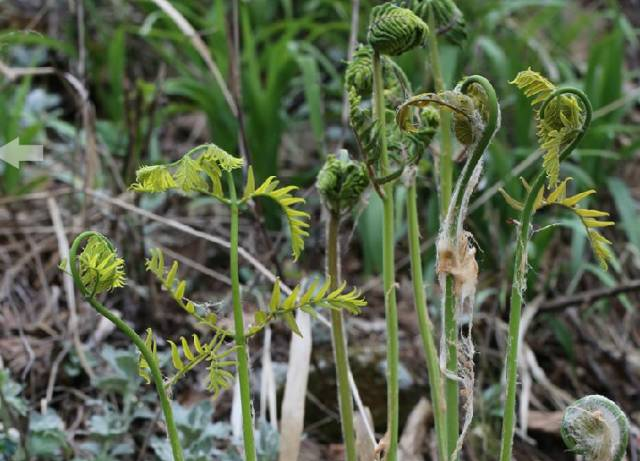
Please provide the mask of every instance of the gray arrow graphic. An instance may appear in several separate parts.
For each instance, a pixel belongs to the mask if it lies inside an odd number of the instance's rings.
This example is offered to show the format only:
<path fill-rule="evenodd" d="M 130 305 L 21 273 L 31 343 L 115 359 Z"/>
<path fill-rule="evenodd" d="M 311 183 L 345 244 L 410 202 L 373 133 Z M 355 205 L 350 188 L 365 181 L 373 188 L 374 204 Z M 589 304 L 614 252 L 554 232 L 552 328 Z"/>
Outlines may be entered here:
<path fill-rule="evenodd" d="M 13 166 L 16 168 L 20 168 L 20 162 L 29 161 L 43 161 L 43 145 L 20 145 L 18 136 L 15 139 L 0 148 L 0 159 Z"/>

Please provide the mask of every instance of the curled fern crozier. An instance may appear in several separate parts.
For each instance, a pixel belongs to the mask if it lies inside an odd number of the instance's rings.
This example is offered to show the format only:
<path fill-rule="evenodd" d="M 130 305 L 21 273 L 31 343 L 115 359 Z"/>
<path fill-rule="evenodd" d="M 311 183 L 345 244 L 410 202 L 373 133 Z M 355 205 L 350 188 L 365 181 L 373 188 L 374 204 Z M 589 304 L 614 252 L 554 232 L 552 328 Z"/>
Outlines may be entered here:
<path fill-rule="evenodd" d="M 412 11 L 408 9 L 400 7 L 392 3 L 386 3 L 372 8 L 367 38 L 369 43 L 375 51 L 382 55 L 396 56 L 422 45 L 428 32 L 428 28 L 424 21 Z"/>
<path fill-rule="evenodd" d="M 559 181 L 560 165 L 560 154 L 575 140 L 585 124 L 585 114 L 574 94 L 563 94 L 556 97 L 551 97 L 557 90 L 555 85 L 543 76 L 530 69 L 521 71 L 511 83 L 518 87 L 531 101 L 531 105 L 536 108 L 537 134 L 540 146 L 543 151 L 543 167 L 546 172 L 549 189 L 556 188 Z"/>
<path fill-rule="evenodd" d="M 453 0 L 405 0 L 398 5 L 411 10 L 418 15 L 425 23 L 430 24 L 430 15 L 433 15 L 433 25 L 436 29 L 437 33 L 453 44 L 460 46 L 467 39 L 466 22 L 462 13 Z"/>
<path fill-rule="evenodd" d="M 581 398 L 565 409 L 561 426 L 561 435 L 567 447 L 572 451 L 585 457 L 585 461 L 621 461 L 624 457 L 629 437 L 629 422 L 623 411 L 612 401 L 600 395 L 592 395 Z"/>
<path fill-rule="evenodd" d="M 100 234 L 96 233 L 89 237 L 85 246 L 78 258 L 78 267 L 79 275 L 86 294 L 98 294 L 112 290 L 124 286 L 126 282 L 124 266 L 124 260 L 119 257 L 115 249 L 109 240 Z"/>
<path fill-rule="evenodd" d="M 339 155 L 329 155 L 323 167 L 318 175 L 316 185 L 323 201 L 328 210 L 338 214 L 350 211 L 358 202 L 362 194 L 367 187 L 369 183 L 366 167 L 363 163 L 349 159 L 346 151 L 342 151 Z"/>

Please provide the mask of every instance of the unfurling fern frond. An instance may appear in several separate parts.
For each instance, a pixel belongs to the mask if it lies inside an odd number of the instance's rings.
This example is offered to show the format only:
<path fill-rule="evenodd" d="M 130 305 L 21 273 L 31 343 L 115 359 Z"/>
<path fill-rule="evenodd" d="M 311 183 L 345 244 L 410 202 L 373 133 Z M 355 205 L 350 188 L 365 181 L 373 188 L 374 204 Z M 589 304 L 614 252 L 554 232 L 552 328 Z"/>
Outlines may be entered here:
<path fill-rule="evenodd" d="M 145 265 L 146 269 L 154 275 L 178 305 L 201 323 L 208 326 L 217 332 L 230 333 L 217 325 L 217 316 L 211 312 L 201 312 L 196 303 L 185 296 L 186 286 L 186 281 L 177 277 L 179 266 L 178 262 L 174 260 L 169 268 L 166 267 L 163 253 L 158 247 L 150 250 L 151 257 L 147 259 Z"/>
<path fill-rule="evenodd" d="M 452 112 L 454 119 L 454 131 L 457 139 L 464 145 L 470 145 L 476 140 L 484 128 L 483 119 L 483 115 L 484 108 L 478 104 L 481 99 L 475 99 L 465 94 L 455 91 L 445 91 L 439 94 L 433 93 L 426 93 L 415 96 L 406 100 L 403 104 L 399 106 L 396 115 L 396 122 L 400 129 L 408 133 L 414 133 L 420 129 L 413 123 L 412 110 L 416 107 L 425 108 L 429 106 L 435 106 L 443 108 Z"/>
<path fill-rule="evenodd" d="M 348 63 L 345 75 L 345 88 L 347 92 L 349 105 L 349 119 L 360 153 L 369 165 L 374 165 L 380 157 L 380 145 L 379 126 L 372 113 L 373 49 L 370 45 L 361 45 L 357 49 L 352 60 Z M 388 121 L 387 125 L 388 143 L 389 151 L 393 153 L 394 147 L 392 140 L 394 134 L 388 131 L 394 126 L 391 122 L 395 114 L 395 108 L 411 94 L 411 86 L 409 80 L 404 72 L 397 63 L 387 56 L 380 56 L 382 66 L 384 97 L 386 107 L 385 116 Z M 395 138 L 399 137 L 396 132 Z"/>
<path fill-rule="evenodd" d="M 188 373 L 201 363 L 208 362 L 208 378 L 207 389 L 214 393 L 213 398 L 216 398 L 221 389 L 229 388 L 233 380 L 233 376 L 226 368 L 231 366 L 235 366 L 235 361 L 228 360 L 228 357 L 236 348 L 229 348 L 222 350 L 224 343 L 224 335 L 216 334 L 212 340 L 203 344 L 200 338 L 197 334 L 193 334 L 191 343 L 184 337 L 180 337 L 180 345 L 170 340 L 166 341 L 170 344 L 172 363 L 177 372 L 167 380 L 166 386 L 172 386 Z"/>
<path fill-rule="evenodd" d="M 208 186 L 206 181 L 202 175 L 204 171 L 199 162 L 194 160 L 189 156 L 187 155 L 177 162 L 177 168 L 174 177 L 177 187 L 185 193 L 196 192 L 207 192 Z"/>
<path fill-rule="evenodd" d="M 358 94 L 356 89 L 352 87 L 348 90 L 349 108 L 349 118 L 352 129 L 361 154 L 370 165 L 379 159 L 380 151 L 380 139 L 378 125 L 376 121 L 372 116 L 372 112 L 370 107 L 361 107 L 362 101 L 362 97 Z"/>
<path fill-rule="evenodd" d="M 351 60 L 348 64 L 345 71 L 345 85 L 347 89 L 354 89 L 359 96 L 370 96 L 373 88 L 373 49 L 369 46 L 360 44 L 356 49 Z"/>
<path fill-rule="evenodd" d="M 337 310 L 345 310 L 352 314 L 359 314 L 361 309 L 368 304 L 358 289 L 354 288 L 349 292 L 345 282 L 335 289 L 330 291 L 331 281 L 328 277 L 320 287 L 320 281 L 316 277 L 305 290 L 301 284 L 297 285 L 287 297 L 283 299 L 279 279 L 274 283 L 271 298 L 269 304 L 269 312 L 261 312 L 256 314 L 256 325 L 250 333 L 252 334 L 262 328 L 270 319 L 279 317 L 285 320 L 293 332 L 300 335 L 295 319 L 294 312 L 299 309 L 313 316 L 317 315 L 315 308 L 325 308 Z"/>
<path fill-rule="evenodd" d="M 389 2 L 374 7 L 371 12 L 371 15 L 367 37 L 369 43 L 376 51 L 382 55 L 389 55 L 394 56 L 399 55 L 411 49 L 422 45 L 428 32 L 428 28 L 424 21 L 412 11 Z"/>
<path fill-rule="evenodd" d="M 629 420 L 621 409 L 612 401 L 603 396 L 597 395 L 591 395 L 582 398 L 567 407 L 564 413 L 561 426 L 561 437 L 570 451 L 584 456 L 585 461 L 621 461 L 625 456 L 629 439 Z"/>
<path fill-rule="evenodd" d="M 513 81 L 509 82 L 515 85 L 523 92 L 526 97 L 531 99 L 531 105 L 535 106 L 544 102 L 556 88 L 554 84 L 550 82 L 547 78 L 529 68 L 527 70 L 519 72 Z"/>
<path fill-rule="evenodd" d="M 244 163 L 243 159 L 235 157 L 229 154 L 215 145 L 210 144 L 202 155 L 197 160 L 200 167 L 212 182 L 212 194 L 219 197 L 223 197 L 222 183 L 221 181 L 222 171 L 231 171 L 242 167 Z"/>
<path fill-rule="evenodd" d="M 599 218 L 605 218 L 609 216 L 608 212 L 591 209 L 582 208 L 578 205 L 582 200 L 597 192 L 592 189 L 570 196 L 566 194 L 567 184 L 573 179 L 569 177 L 564 180 L 553 190 L 546 195 L 544 193 L 544 189 L 540 189 L 540 192 L 534 203 L 534 211 L 549 206 L 556 205 L 567 209 L 574 213 L 580 220 L 586 232 L 593 252 L 600 266 L 605 270 L 608 268 L 608 263 L 614 257 L 610 248 L 611 242 L 602 235 L 598 229 L 615 225 L 615 221 L 603 220 Z M 516 210 L 522 210 L 524 205 L 512 197 L 505 190 L 501 189 L 499 190 L 509 205 Z M 523 180 L 526 189 L 529 185 Z"/>
<path fill-rule="evenodd" d="M 142 166 L 136 173 L 136 182 L 129 187 L 136 192 L 147 192 L 152 193 L 163 192 L 174 189 L 187 193 L 198 192 L 211 195 L 224 201 L 221 179 L 222 171 L 230 171 L 242 167 L 244 163 L 243 159 L 235 157 L 213 144 L 206 144 L 197 147 L 188 152 L 179 161 L 166 165 Z M 198 151 L 203 151 L 198 157 L 194 158 Z M 206 180 L 207 176 L 211 182 L 211 187 Z"/>
<path fill-rule="evenodd" d="M 78 259 L 79 276 L 85 292 L 92 296 L 124 286 L 126 282 L 124 267 L 124 260 L 119 257 L 115 249 L 111 243 L 107 238 L 100 234 L 95 233 L 88 240 L 83 250 Z"/>
<path fill-rule="evenodd" d="M 249 168 L 246 184 L 241 202 L 245 202 L 256 197 L 267 197 L 273 200 L 282 208 L 287 220 L 290 233 L 293 257 L 297 260 L 304 248 L 304 238 L 309 235 L 306 230 L 309 226 L 308 222 L 310 215 L 294 207 L 305 202 L 304 198 L 294 196 L 290 194 L 299 188 L 295 186 L 278 187 L 280 182 L 273 176 L 266 179 L 260 186 L 256 188 L 255 179 L 252 168 Z"/>
<path fill-rule="evenodd" d="M 354 53 L 352 60 L 348 62 L 345 72 L 345 88 L 347 92 L 354 90 L 356 94 L 362 98 L 369 98 L 372 96 L 373 84 L 373 57 L 374 53 L 373 48 L 369 45 L 360 44 Z M 392 110 L 411 93 L 411 86 L 408 78 L 400 66 L 392 59 L 385 56 L 380 57 L 383 70 L 384 91 L 387 108 Z"/>
<path fill-rule="evenodd" d="M 143 166 L 136 171 L 136 182 L 130 186 L 131 190 L 138 192 L 159 193 L 178 187 L 166 165 L 153 165 L 151 166 Z"/>
<path fill-rule="evenodd" d="M 546 107 L 544 115 L 540 113 L 541 106 L 553 93 L 556 89 L 555 85 L 537 72 L 528 69 L 519 73 L 511 83 L 518 87 L 531 101 L 532 106 L 536 106 L 537 134 L 540 146 L 543 151 L 543 166 L 547 176 L 549 189 L 555 188 L 559 180 L 560 160 L 560 155 L 563 149 L 575 139 L 582 128 L 584 118 L 583 111 L 574 95 L 562 95 L 550 101 Z"/>
<path fill-rule="evenodd" d="M 453 0 L 404 0 L 398 5 L 409 9 L 416 13 L 425 23 L 430 24 L 430 14 L 433 15 L 433 24 L 437 29 L 437 33 L 455 45 L 459 46 L 467 39 L 466 22 L 462 13 Z"/>
<path fill-rule="evenodd" d="M 141 353 L 138 360 L 138 375 L 145 380 L 147 384 L 151 383 L 150 367 L 147 361 Z M 149 352 L 150 350 L 157 363 L 157 344 L 151 328 L 147 328 L 144 342 Z"/>
<path fill-rule="evenodd" d="M 369 184 L 369 180 L 365 164 L 351 159 L 346 150 L 342 150 L 336 155 L 330 154 L 317 177 L 316 186 L 320 194 L 323 204 L 330 212 L 339 214 L 351 211 L 360 200 L 362 194 Z"/>
<path fill-rule="evenodd" d="M 205 163 L 215 163 L 223 170 L 229 172 L 241 168 L 244 164 L 244 160 L 240 158 L 231 155 L 214 144 L 209 144 L 206 151 L 199 159 Z"/>

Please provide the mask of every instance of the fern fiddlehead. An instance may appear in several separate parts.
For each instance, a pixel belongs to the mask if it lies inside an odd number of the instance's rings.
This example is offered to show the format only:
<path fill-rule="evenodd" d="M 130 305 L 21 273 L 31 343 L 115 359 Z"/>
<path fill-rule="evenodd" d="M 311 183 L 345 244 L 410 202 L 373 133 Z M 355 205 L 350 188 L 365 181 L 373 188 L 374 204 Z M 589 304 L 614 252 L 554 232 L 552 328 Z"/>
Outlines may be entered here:
<path fill-rule="evenodd" d="M 183 454 L 176 426 L 170 401 L 166 391 L 157 359 L 151 347 L 125 322 L 114 314 L 96 299 L 96 295 L 123 286 L 125 282 L 124 261 L 119 257 L 110 241 L 101 234 L 93 231 L 87 231 L 78 235 L 73 241 L 69 255 L 69 268 L 75 284 L 86 301 L 101 315 L 110 321 L 135 344 L 147 364 L 151 377 L 154 382 L 163 413 L 173 457 L 177 461 L 183 461 Z"/>
<path fill-rule="evenodd" d="M 561 435 L 568 449 L 577 454 L 585 456 L 585 461 L 623 461 L 629 437 L 629 422 L 623 411 L 612 401 L 600 395 L 589 395 L 578 400 L 565 409 L 561 426 Z"/>
<path fill-rule="evenodd" d="M 591 122 L 592 110 L 590 101 L 582 91 L 574 88 L 564 88 L 558 89 L 546 79 L 533 71 L 529 70 L 520 73 L 512 83 L 524 90 L 526 96 L 532 99 L 532 105 L 540 107 L 536 112 L 539 142 L 545 153 L 544 168 L 538 174 L 528 190 L 520 215 L 519 227 L 514 260 L 514 269 L 510 303 L 509 326 L 506 360 L 506 391 L 501 440 L 500 461 L 511 461 L 515 418 L 518 342 L 522 306 L 528 268 L 526 257 L 526 251 L 530 237 L 531 221 L 543 194 L 546 178 L 554 187 L 559 173 L 559 164 L 570 155 L 582 139 Z M 566 114 L 575 112 L 575 107 L 579 107 L 578 120 L 580 125 L 564 132 L 565 136 L 559 139 L 557 122 L 565 126 L 575 121 L 574 114 L 570 120 Z M 555 139 L 556 145 L 549 149 L 549 139 Z M 549 120 L 548 117 L 559 120 Z"/>
<path fill-rule="evenodd" d="M 417 16 L 414 12 L 406 8 L 400 7 L 392 3 L 388 2 L 373 8 L 371 14 L 370 22 L 367 37 L 368 42 L 376 52 L 382 55 L 395 56 L 402 54 L 418 46 L 422 45 L 428 32 L 427 26 L 424 21 Z"/>
<path fill-rule="evenodd" d="M 449 42 L 455 45 L 460 45 L 467 39 L 466 22 L 462 13 L 453 0 L 404 0 L 399 3 L 399 6 L 410 9 L 426 23 L 427 23 L 434 34 L 441 35 Z"/>

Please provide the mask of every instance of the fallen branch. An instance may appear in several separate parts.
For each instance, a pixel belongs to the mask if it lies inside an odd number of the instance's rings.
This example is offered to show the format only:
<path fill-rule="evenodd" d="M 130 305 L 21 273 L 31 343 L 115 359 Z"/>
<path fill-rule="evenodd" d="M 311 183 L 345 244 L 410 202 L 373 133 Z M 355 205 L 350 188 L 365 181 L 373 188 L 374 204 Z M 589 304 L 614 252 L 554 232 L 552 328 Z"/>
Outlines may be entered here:
<path fill-rule="evenodd" d="M 539 309 L 545 311 L 558 310 L 569 307 L 578 305 L 589 304 L 601 299 L 615 296 L 626 293 L 640 290 L 640 280 L 631 280 L 616 286 L 586 291 L 569 296 L 559 297 L 542 303 Z"/>

